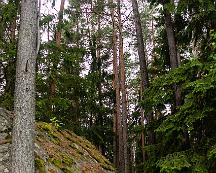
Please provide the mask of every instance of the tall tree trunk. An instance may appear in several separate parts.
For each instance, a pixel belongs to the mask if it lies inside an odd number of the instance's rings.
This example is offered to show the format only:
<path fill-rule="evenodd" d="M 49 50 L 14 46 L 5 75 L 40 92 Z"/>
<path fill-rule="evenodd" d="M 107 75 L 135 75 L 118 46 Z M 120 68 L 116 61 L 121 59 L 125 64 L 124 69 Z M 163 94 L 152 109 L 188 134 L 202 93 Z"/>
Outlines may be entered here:
<path fill-rule="evenodd" d="M 114 130 L 113 130 L 115 135 L 113 140 L 114 140 L 113 144 L 114 150 L 114 162 L 117 168 L 120 170 L 120 154 L 122 153 L 122 149 L 121 145 L 122 145 L 121 141 L 122 133 L 121 120 L 120 101 L 120 94 L 119 75 L 118 67 L 117 48 L 117 34 L 116 30 L 117 28 L 114 15 L 115 11 L 113 7 L 111 7 L 112 27 L 113 25 L 112 40 L 113 58 L 113 64 L 114 82 L 114 87 L 116 100 L 115 101 L 114 126 Z M 109 0 L 110 4 L 113 4 L 113 0 Z"/>
<path fill-rule="evenodd" d="M 18 47 L 16 74 L 15 98 L 14 109 L 15 116 L 14 118 L 12 142 L 12 173 L 34 173 L 35 170 L 34 165 L 34 142 L 35 108 L 35 73 L 37 38 L 37 34 L 38 30 L 37 25 L 37 0 L 22 0 L 21 5 L 21 19 L 19 36 Z"/>
<path fill-rule="evenodd" d="M 134 17 L 136 33 L 137 45 L 138 49 L 139 61 L 140 66 L 141 84 L 141 99 L 143 99 L 142 94 L 145 88 L 147 88 L 147 87 L 149 83 L 148 77 L 146 60 L 144 48 L 143 34 L 142 29 L 141 23 L 140 16 L 138 9 L 138 4 L 136 0 L 132 0 L 132 5 Z M 144 131 L 142 131 L 141 136 L 141 141 L 142 153 L 143 161 L 145 161 L 145 151 L 144 153 L 145 138 Z M 144 126 L 144 111 L 141 107 L 141 112 L 140 110 L 141 116 L 141 125 Z"/>
<path fill-rule="evenodd" d="M 138 51 L 140 67 L 141 83 L 142 91 L 144 91 L 144 88 L 147 88 L 149 84 L 148 75 L 146 59 L 145 50 L 144 52 L 145 47 L 144 44 L 142 28 L 141 24 L 140 15 L 138 9 L 138 5 L 137 0 L 130 0 L 132 1 L 132 5 L 134 17 L 135 27 L 136 31 L 136 35 Z"/>
<path fill-rule="evenodd" d="M 122 100 L 122 127 L 123 125 L 122 134 L 123 152 L 122 154 L 121 152 L 122 164 L 122 172 L 127 173 L 129 169 L 128 166 L 128 156 L 127 137 L 127 119 L 128 114 L 127 107 L 126 92 L 126 88 L 125 81 L 126 83 L 125 67 L 124 56 L 123 47 L 123 43 L 122 26 L 121 13 L 121 9 L 120 4 L 121 6 L 121 1 L 119 0 L 117 2 L 118 19 L 119 37 L 119 52 L 120 70 L 120 85 L 122 97 L 121 102 Z"/>
<path fill-rule="evenodd" d="M 165 24 L 167 36 L 169 49 L 170 61 L 171 69 L 174 69 L 178 67 L 179 66 L 177 52 L 177 48 L 176 43 L 174 29 L 171 14 L 165 7 L 164 9 L 164 14 Z M 175 105 L 173 109 L 174 109 L 174 111 L 176 106 L 180 106 L 181 102 L 181 95 L 180 88 L 178 86 L 174 86 L 175 92 Z"/>
<path fill-rule="evenodd" d="M 176 40 L 175 41 L 175 36 L 173 23 L 171 14 L 165 7 L 164 9 L 164 14 L 166 30 L 168 42 L 169 47 L 170 61 L 171 69 L 173 69 L 177 68 L 180 64 L 180 56 L 178 56 Z M 173 107 L 172 108 L 173 111 L 176 111 L 176 107 L 180 106 L 181 104 L 181 90 L 179 86 L 175 85 L 174 84 L 175 96 L 175 103 Z M 184 143 L 183 145 L 188 147 L 190 146 L 189 135 L 188 131 L 184 131 L 184 135 L 185 141 L 182 142 Z"/>
<path fill-rule="evenodd" d="M 100 48 L 101 42 L 101 34 L 100 36 L 101 28 L 101 18 L 100 14 L 98 14 L 97 19 L 97 25 L 98 25 L 97 29 L 97 33 L 98 33 L 96 36 L 96 53 L 97 65 L 97 69 L 99 77 L 99 80 L 97 85 L 98 95 L 99 104 L 100 110 L 98 114 L 98 122 L 101 127 L 103 126 L 104 122 L 103 112 L 101 111 L 103 106 L 102 97 L 102 71 L 101 67 L 102 63 L 101 56 L 101 46 Z M 105 154 L 104 151 L 105 151 L 104 146 L 99 143 L 100 152 L 104 155 Z"/>
<path fill-rule="evenodd" d="M 139 61 L 140 66 L 141 84 L 141 100 L 143 100 L 144 99 L 142 94 L 147 87 L 148 87 L 149 83 L 146 59 L 144 42 L 143 38 L 143 34 L 140 17 L 137 0 L 131 0 L 133 9 L 134 18 L 136 33 L 137 45 L 138 49 Z M 145 154 L 144 150 L 145 142 L 145 135 L 143 130 L 141 134 L 141 138 L 142 156 L 144 162 L 145 160 Z M 155 135 L 153 131 L 154 130 L 149 130 L 147 133 L 149 137 L 149 144 L 151 144 L 155 143 Z M 153 120 L 153 115 L 152 111 L 146 111 L 146 115 L 147 123 L 151 123 Z M 145 111 L 141 108 L 141 125 L 144 126 L 144 118 L 145 120 L 144 113 Z"/>

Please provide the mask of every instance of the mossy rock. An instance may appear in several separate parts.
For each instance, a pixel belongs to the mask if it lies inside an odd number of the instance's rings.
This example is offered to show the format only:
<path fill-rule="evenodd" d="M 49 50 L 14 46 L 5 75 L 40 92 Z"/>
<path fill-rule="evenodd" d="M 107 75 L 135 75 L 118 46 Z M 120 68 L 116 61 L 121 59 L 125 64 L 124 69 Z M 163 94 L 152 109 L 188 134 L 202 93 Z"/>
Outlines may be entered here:
<path fill-rule="evenodd" d="M 35 163 L 36 173 L 111 173 L 116 172 L 114 168 L 110 162 L 97 150 L 95 146 L 91 144 L 88 140 L 78 136 L 72 132 L 67 130 L 62 130 L 58 129 L 52 124 L 48 123 L 38 122 L 36 125 L 36 131 L 37 137 L 35 143 Z M 4 157 L 4 163 L 0 167 L 0 173 L 11 173 L 10 170 L 10 158 L 11 144 L 10 146 L 11 138 L 12 120 L 13 114 L 10 112 L 1 108 L 0 109 L 0 125 L 2 139 L 6 142 L 1 146 L 8 150 L 8 154 L 0 153 L 0 157 Z"/>
<path fill-rule="evenodd" d="M 38 146 L 35 152 L 37 157 L 35 161 L 36 168 L 40 170 L 38 173 L 109 173 L 116 172 L 115 168 L 112 165 L 96 148 L 96 147 L 87 140 L 83 138 L 78 136 L 72 132 L 67 130 L 62 130 L 57 129 L 51 124 L 40 122 L 37 125 L 37 135 L 36 146 Z"/>

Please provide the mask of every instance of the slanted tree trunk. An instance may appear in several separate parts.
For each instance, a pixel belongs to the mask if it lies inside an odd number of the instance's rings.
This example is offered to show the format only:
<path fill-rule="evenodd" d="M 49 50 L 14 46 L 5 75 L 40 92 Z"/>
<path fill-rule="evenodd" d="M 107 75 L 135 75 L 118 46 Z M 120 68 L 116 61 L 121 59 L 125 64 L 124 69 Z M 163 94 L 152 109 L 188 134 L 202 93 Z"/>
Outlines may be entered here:
<path fill-rule="evenodd" d="M 12 173 L 34 173 L 35 170 L 34 165 L 34 142 L 35 108 L 35 73 L 37 38 L 37 34 L 38 30 L 37 25 L 37 0 L 22 0 L 21 5 L 21 19 L 19 35 L 18 46 L 16 73 L 15 97 L 14 110 L 15 115 L 14 119 L 12 139 Z"/>
<path fill-rule="evenodd" d="M 144 49 L 145 49 L 143 37 L 142 27 L 141 24 L 140 15 L 138 9 L 138 5 L 137 0 L 131 0 L 132 2 L 132 6 L 133 10 L 134 18 L 136 33 L 137 45 L 139 58 L 140 68 L 141 82 L 141 86 L 143 89 L 143 91 L 145 87 L 146 89 L 149 84 L 147 67 L 146 58 L 146 57 Z"/>
<path fill-rule="evenodd" d="M 140 68 L 141 82 L 141 100 L 143 100 L 144 99 L 142 95 L 143 91 L 148 87 L 149 83 L 146 59 L 144 42 L 143 38 L 143 34 L 140 17 L 137 0 L 131 0 L 132 2 L 133 11 L 134 17 L 135 26 L 137 43 L 139 59 Z M 142 131 L 141 137 L 141 141 L 142 153 L 143 161 L 145 161 L 145 151 L 144 153 L 145 138 L 144 131 Z M 151 130 L 150 129 L 147 133 L 149 137 L 149 143 L 152 144 L 155 142 L 155 135 L 153 131 Z M 153 120 L 153 115 L 152 111 L 146 111 L 146 115 L 147 123 L 151 123 Z M 144 118 L 145 120 L 144 113 L 145 111 L 141 108 L 141 125 L 144 126 Z"/>
<path fill-rule="evenodd" d="M 127 108 L 126 86 L 125 81 L 126 83 L 125 66 L 124 58 L 123 45 L 123 41 L 122 28 L 121 11 L 121 6 L 120 8 L 121 2 L 122 1 L 118 0 L 117 3 L 118 20 L 119 36 L 119 52 L 120 70 L 120 87 L 122 96 L 121 100 L 122 110 L 122 134 L 123 152 L 120 157 L 121 159 L 122 157 L 122 167 L 121 171 L 125 173 L 127 173 L 129 169 L 128 166 L 128 154 L 127 137 L 128 137 L 127 130 L 128 129 L 127 124 L 128 113 Z"/>
<path fill-rule="evenodd" d="M 144 90 L 144 88 L 147 88 L 149 82 L 148 79 L 147 67 L 145 53 L 144 49 L 144 45 L 142 29 L 141 23 L 140 16 L 138 9 L 138 4 L 136 0 L 132 0 L 132 5 L 134 17 L 135 27 L 136 31 L 136 35 L 138 51 L 139 59 L 140 69 L 141 89 L 141 99 L 143 99 L 142 94 Z M 145 159 L 145 151 L 144 153 L 145 138 L 144 131 L 142 131 L 141 136 L 141 142 L 142 152 L 143 162 Z M 141 112 L 140 110 L 141 116 L 141 125 L 144 126 L 144 111 L 141 107 Z"/>

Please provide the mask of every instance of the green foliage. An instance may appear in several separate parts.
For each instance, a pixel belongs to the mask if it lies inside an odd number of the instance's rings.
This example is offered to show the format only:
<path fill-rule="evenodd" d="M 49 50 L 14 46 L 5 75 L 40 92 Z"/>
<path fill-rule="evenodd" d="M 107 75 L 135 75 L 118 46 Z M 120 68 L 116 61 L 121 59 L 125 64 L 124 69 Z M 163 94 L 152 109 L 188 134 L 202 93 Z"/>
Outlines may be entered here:
<path fill-rule="evenodd" d="M 16 26 L 16 19 L 18 14 L 19 16 L 19 8 L 20 6 L 19 1 L 9 1 L 6 3 L 0 3 L 0 73 L 1 91 L 3 88 L 4 92 L 1 93 L 0 98 L 0 106 L 5 108 L 9 110 L 13 110 L 14 93 L 15 83 L 15 70 L 16 58 L 17 48 L 15 32 Z"/>
<path fill-rule="evenodd" d="M 207 164 L 206 159 L 205 157 L 200 155 L 196 153 L 195 153 L 192 155 L 191 162 L 193 166 L 192 167 L 192 173 L 208 173 L 208 171 L 206 167 Z"/>
<path fill-rule="evenodd" d="M 216 159 L 216 148 L 214 147 L 212 147 L 208 152 L 208 159 Z"/>
<path fill-rule="evenodd" d="M 50 119 L 51 122 L 57 130 L 58 129 L 61 127 L 62 127 L 63 123 L 59 121 L 56 117 L 54 117 Z"/>
<path fill-rule="evenodd" d="M 201 59 L 192 59 L 178 68 L 154 80 L 149 87 L 144 93 L 144 99 L 141 104 L 144 107 L 145 111 L 150 111 L 152 108 L 163 113 L 160 118 L 151 123 L 146 126 L 146 130 L 150 126 L 154 128 L 157 136 L 157 144 L 149 148 L 155 148 L 153 152 L 146 147 L 146 151 L 149 157 L 148 162 L 152 164 L 146 164 L 145 169 L 157 170 L 158 167 L 161 172 L 177 172 L 194 172 L 207 173 L 215 168 L 215 162 L 213 161 L 215 158 L 215 144 L 216 139 L 214 135 L 216 132 L 214 127 L 216 123 L 214 115 L 216 114 L 215 106 L 216 104 L 216 67 L 215 54 L 214 51 L 206 57 L 206 62 Z M 166 109 L 166 105 L 174 106 L 175 93 L 172 87 L 177 85 L 181 88 L 181 92 L 182 104 L 173 111 L 172 110 L 168 113 L 163 109 Z M 213 44 L 210 49 L 215 49 Z M 214 33 L 212 36 L 214 44 Z M 155 165 L 151 163 L 158 163 Z"/>
<path fill-rule="evenodd" d="M 176 152 L 178 153 L 169 154 L 164 158 L 160 159 L 157 164 L 158 167 L 160 167 L 160 172 L 169 173 L 176 173 L 182 171 L 183 169 L 191 167 L 191 165 L 188 160 L 187 156 L 184 153 L 180 152 Z"/>

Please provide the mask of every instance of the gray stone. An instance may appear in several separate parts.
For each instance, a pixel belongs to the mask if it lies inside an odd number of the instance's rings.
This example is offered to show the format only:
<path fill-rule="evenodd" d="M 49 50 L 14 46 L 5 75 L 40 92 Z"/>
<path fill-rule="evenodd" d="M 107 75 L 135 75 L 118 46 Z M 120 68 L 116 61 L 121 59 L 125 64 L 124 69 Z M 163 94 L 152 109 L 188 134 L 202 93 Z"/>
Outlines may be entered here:
<path fill-rule="evenodd" d="M 12 113 L 2 108 L 0 108 L 0 173 L 9 173 L 10 171 L 10 166 L 11 168 L 10 161 L 10 147 L 11 147 L 10 143 L 6 143 L 2 141 L 5 141 L 7 137 L 11 135 L 10 133 L 12 124 Z"/>

